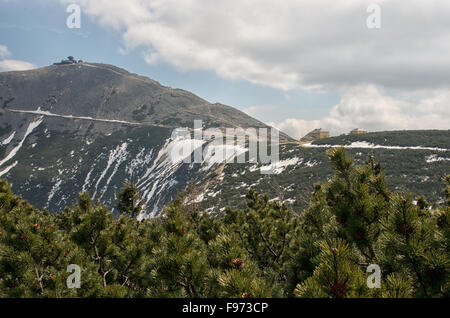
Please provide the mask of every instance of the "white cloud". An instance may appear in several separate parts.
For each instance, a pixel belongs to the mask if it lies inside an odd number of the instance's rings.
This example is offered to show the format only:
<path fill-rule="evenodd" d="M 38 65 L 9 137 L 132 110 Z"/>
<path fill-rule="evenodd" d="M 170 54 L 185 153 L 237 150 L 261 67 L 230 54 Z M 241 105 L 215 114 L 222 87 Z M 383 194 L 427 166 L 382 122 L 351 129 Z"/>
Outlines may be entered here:
<path fill-rule="evenodd" d="M 316 128 L 321 128 L 321 120 L 305 120 L 293 118 L 289 118 L 284 121 L 279 123 L 272 122 L 268 122 L 267 124 L 276 128 L 294 138 L 299 139 L 306 134 Z"/>
<path fill-rule="evenodd" d="M 0 61 L 0 69 L 4 71 L 21 71 L 28 70 L 36 68 L 37 67 L 33 64 L 25 61 L 18 60 L 6 59 Z"/>
<path fill-rule="evenodd" d="M 8 57 L 11 56 L 11 53 L 7 47 L 3 45 L 0 45 L 0 58 Z"/>
<path fill-rule="evenodd" d="M 121 32 L 126 50 L 139 49 L 143 51 L 149 64 L 163 61 L 183 70 L 212 70 L 224 78 L 241 78 L 252 82 L 282 89 L 319 87 L 326 88 L 358 85 L 364 83 L 391 87 L 412 89 L 450 85 L 450 54 L 444 54 L 450 51 L 450 25 L 447 20 L 450 13 L 450 0 L 369 1 L 349 0 L 332 1 L 326 0 L 223 0 L 219 1 L 203 0 L 154 0 L 150 1 L 134 0 L 60 0 L 66 3 L 77 2 L 81 5 L 83 13 L 92 16 L 100 25 Z M 382 26 L 380 30 L 370 30 L 366 27 L 367 7 L 370 3 L 379 3 L 381 7 Z"/>
<path fill-rule="evenodd" d="M 427 91 L 424 98 L 424 92 L 395 97 L 388 96 L 372 85 L 354 87 L 347 91 L 342 97 L 339 103 L 332 108 L 327 117 L 310 121 L 292 118 L 279 123 L 270 123 L 295 138 L 299 138 L 315 128 L 323 128 L 330 131 L 333 135 L 349 132 L 352 128 L 362 128 L 370 131 L 416 129 L 449 129 L 450 107 L 450 90 L 446 89 L 431 91 Z"/>
<path fill-rule="evenodd" d="M 4 60 L 0 60 L 0 71 L 19 71 L 28 70 L 36 68 L 37 67 L 33 64 L 25 61 L 10 59 L 2 59 Z M 6 46 L 2 45 L 0 45 L 0 58 L 4 58 L 7 57 L 12 56 L 12 54 Z"/>
<path fill-rule="evenodd" d="M 181 70 L 210 70 L 225 78 L 240 79 L 284 90 L 288 93 L 292 89 L 317 89 L 340 92 L 341 102 L 334 106 L 326 117 L 312 121 L 289 118 L 276 126 L 298 138 L 317 126 L 326 128 L 337 134 L 359 127 L 371 130 L 436 128 L 448 129 L 450 93 L 450 25 L 448 18 L 450 14 L 450 0 L 410 0 L 406 1 L 376 0 L 367 1 L 355 0 L 330 1 L 326 0 L 191 0 L 187 1 L 171 0 L 59 0 L 65 3 L 79 2 L 83 13 L 105 28 L 114 30 L 123 36 L 122 53 L 139 50 L 148 64 L 167 63 Z M 371 30 L 366 27 L 367 7 L 373 3 L 381 4 L 381 29 Z M 250 115 L 258 110 L 246 109 Z M 396 93 L 387 93 L 386 88 Z"/>

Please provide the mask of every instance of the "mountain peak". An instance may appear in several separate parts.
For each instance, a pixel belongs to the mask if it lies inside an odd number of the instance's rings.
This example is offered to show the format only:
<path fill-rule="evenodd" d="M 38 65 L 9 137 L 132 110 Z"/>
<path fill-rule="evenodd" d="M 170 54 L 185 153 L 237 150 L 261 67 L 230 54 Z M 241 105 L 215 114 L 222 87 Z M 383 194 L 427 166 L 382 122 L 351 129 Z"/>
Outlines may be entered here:
<path fill-rule="evenodd" d="M 212 104 L 201 98 L 187 91 L 163 86 L 155 80 L 129 72 L 116 66 L 101 63 L 75 62 L 68 59 L 68 62 L 28 71 L 0 73 L 0 97 L 5 101 L 3 111 L 14 110 L 34 111 L 38 109 L 65 116 L 100 118 L 142 123 L 144 125 L 156 125 L 174 127 L 193 125 L 194 120 L 201 120 L 212 125 L 229 127 L 266 127 L 268 126 L 238 110 L 231 107 L 219 104 Z"/>

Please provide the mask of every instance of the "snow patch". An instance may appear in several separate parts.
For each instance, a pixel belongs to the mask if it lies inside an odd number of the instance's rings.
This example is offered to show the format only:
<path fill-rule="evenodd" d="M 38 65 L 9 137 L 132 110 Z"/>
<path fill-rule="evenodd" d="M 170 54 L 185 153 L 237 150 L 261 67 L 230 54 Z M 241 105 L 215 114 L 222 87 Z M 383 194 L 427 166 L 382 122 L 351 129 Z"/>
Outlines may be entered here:
<path fill-rule="evenodd" d="M 14 131 L 10 136 L 3 141 L 2 142 L 1 144 L 3 145 L 7 145 L 12 141 L 14 137 L 16 132 Z"/>
<path fill-rule="evenodd" d="M 204 152 L 203 161 L 204 166 L 201 170 L 208 170 L 215 164 L 226 163 L 233 162 L 234 158 L 239 156 L 249 151 L 248 149 L 241 147 L 237 145 L 215 145 L 214 142 L 207 146 Z"/>
<path fill-rule="evenodd" d="M 439 148 L 435 147 L 412 146 L 391 146 L 377 145 L 364 141 L 357 141 L 359 142 L 354 142 L 349 145 L 314 145 L 311 143 L 303 144 L 302 147 L 315 148 L 334 148 L 338 147 L 351 148 L 360 148 L 365 149 L 363 148 L 374 149 L 382 149 L 405 150 L 427 150 L 444 152 L 446 151 L 450 151 L 450 149 Z"/>
<path fill-rule="evenodd" d="M 309 167 L 313 167 L 319 164 L 318 163 L 316 160 L 312 161 L 308 160 L 310 161 L 305 162 L 305 166 Z"/>
<path fill-rule="evenodd" d="M 11 165 L 5 168 L 4 170 L 0 171 L 0 177 L 1 177 L 6 174 L 13 168 L 18 164 L 18 161 L 14 161 L 16 162 Z"/>
<path fill-rule="evenodd" d="M 42 122 L 44 117 L 40 117 L 37 121 L 34 121 L 30 123 L 24 135 L 24 136 L 18 145 L 13 149 L 11 151 L 4 159 L 0 161 L 0 166 L 1 166 L 8 161 L 14 157 L 21 148 L 24 142 L 28 135 L 32 133 L 34 129 L 38 127 Z"/>
<path fill-rule="evenodd" d="M 112 176 L 117 172 L 118 165 L 119 165 L 126 159 L 127 151 L 126 153 L 127 143 L 123 143 L 122 145 L 118 146 L 114 150 L 110 151 L 108 161 L 106 167 L 100 176 L 96 183 L 93 197 L 95 197 L 96 196 L 98 187 L 100 183 L 106 175 L 108 171 L 113 164 L 113 163 L 117 161 L 118 163 L 115 168 L 114 167 L 113 173 L 108 179 L 106 185 L 107 186 L 111 180 Z"/>
<path fill-rule="evenodd" d="M 195 203 L 199 203 L 203 201 L 205 197 L 205 194 L 203 193 L 199 195 L 192 201 Z"/>
<path fill-rule="evenodd" d="M 446 161 L 450 161 L 450 158 L 439 157 L 435 154 L 431 155 L 427 157 L 426 158 L 426 162 L 428 163 L 439 162 Z"/>
<path fill-rule="evenodd" d="M 127 166 L 126 169 L 127 174 L 132 177 L 138 168 L 142 168 L 150 163 L 153 156 L 153 149 L 151 149 L 147 154 L 146 152 L 146 148 L 142 148 L 140 152 L 136 155 L 136 157 L 131 160 Z"/>
<path fill-rule="evenodd" d="M 47 207 L 54 196 L 58 190 L 59 190 L 62 183 L 62 180 L 58 180 L 54 185 L 51 190 L 48 196 L 47 205 Z"/>
<path fill-rule="evenodd" d="M 267 173 L 271 172 L 273 174 L 279 174 L 283 172 L 288 166 L 296 165 L 303 160 L 296 157 L 293 158 L 280 161 L 278 161 L 269 165 L 263 166 L 260 169 L 261 173 Z"/>

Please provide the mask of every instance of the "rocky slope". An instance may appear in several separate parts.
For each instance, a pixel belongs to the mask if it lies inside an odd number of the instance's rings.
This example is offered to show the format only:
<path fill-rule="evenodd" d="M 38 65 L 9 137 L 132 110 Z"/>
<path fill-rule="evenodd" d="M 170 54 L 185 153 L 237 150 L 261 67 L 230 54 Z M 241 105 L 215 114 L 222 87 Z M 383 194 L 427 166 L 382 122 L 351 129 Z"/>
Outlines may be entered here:
<path fill-rule="evenodd" d="M 156 82 L 110 65 L 83 63 L 81 64 L 52 66 L 30 71 L 0 73 L 0 158 L 0 177 L 5 177 L 12 183 L 15 190 L 37 206 L 57 211 L 74 201 L 79 191 L 87 191 L 110 206 L 114 205 L 114 195 L 125 179 L 137 182 L 145 195 L 150 214 L 157 211 L 172 198 L 178 190 L 183 188 L 200 167 L 192 165 L 188 166 L 168 160 L 167 155 L 174 142 L 170 138 L 174 128 L 187 126 L 192 128 L 195 120 L 202 120 L 205 127 L 267 127 L 266 125 L 231 107 L 219 104 L 211 104 L 189 92 L 162 86 Z"/>
<path fill-rule="evenodd" d="M 14 191 L 38 207 L 55 212 L 74 202 L 79 192 L 86 191 L 113 209 L 115 202 L 115 194 L 126 179 L 137 183 L 146 201 L 147 208 L 146 217 L 161 214 L 162 207 L 190 183 L 195 185 L 193 201 L 212 212 L 220 212 L 227 204 L 240 205 L 248 187 L 254 187 L 286 202 L 299 211 L 306 204 L 314 182 L 330 178 L 331 171 L 325 157 L 325 148 L 344 143 L 359 162 L 370 153 L 383 160 L 387 168 L 388 179 L 394 187 L 430 195 L 437 202 L 440 198 L 440 178 L 450 171 L 449 132 L 419 133 L 423 137 L 415 148 L 401 142 L 401 138 L 377 135 L 377 139 L 370 134 L 353 138 L 359 140 L 345 140 L 339 137 L 322 140 L 314 145 L 301 146 L 282 133 L 280 161 L 272 166 L 257 164 L 239 164 L 231 162 L 234 157 L 245 150 L 238 146 L 218 147 L 207 141 L 187 139 L 185 130 L 173 135 L 175 127 L 193 127 L 194 120 L 202 120 L 205 128 L 262 127 L 266 125 L 231 107 L 219 104 L 212 104 L 188 92 L 163 86 L 156 82 L 110 65 L 87 63 L 70 65 L 57 65 L 30 71 L 0 73 L 0 176 L 12 183 Z M 189 145 L 192 150 L 201 147 L 207 155 L 201 164 L 183 162 L 186 156 L 170 156 L 177 147 Z M 231 149 L 231 154 L 227 158 L 229 163 L 217 162 L 212 153 Z M 272 168 L 274 175 L 265 175 L 260 172 Z M 405 135 L 405 140 L 412 139 Z"/>
<path fill-rule="evenodd" d="M 397 131 L 379 132 L 362 135 L 350 135 L 321 139 L 309 144 L 301 144 L 289 142 L 281 145 L 280 152 L 280 161 L 273 165 L 274 174 L 261 176 L 260 169 L 269 169 L 269 165 L 253 164 L 226 164 L 214 181 L 206 183 L 202 180 L 197 183 L 197 187 L 202 190 L 197 196 L 198 205 L 212 212 L 224 210 L 227 205 L 235 207 L 244 207 L 246 190 L 250 187 L 262 193 L 267 192 L 271 199 L 277 199 L 292 207 L 295 212 L 299 213 L 308 205 L 310 196 L 313 190 L 313 184 L 320 181 L 325 182 L 333 176 L 333 172 L 325 152 L 332 147 L 344 146 L 348 152 L 355 160 L 355 164 L 361 164 L 365 163 L 369 155 L 380 161 L 386 174 L 389 189 L 400 191 L 410 192 L 416 195 L 423 195 L 435 206 L 443 202 L 443 184 L 442 179 L 445 175 L 450 174 L 450 130 L 444 131 Z"/>

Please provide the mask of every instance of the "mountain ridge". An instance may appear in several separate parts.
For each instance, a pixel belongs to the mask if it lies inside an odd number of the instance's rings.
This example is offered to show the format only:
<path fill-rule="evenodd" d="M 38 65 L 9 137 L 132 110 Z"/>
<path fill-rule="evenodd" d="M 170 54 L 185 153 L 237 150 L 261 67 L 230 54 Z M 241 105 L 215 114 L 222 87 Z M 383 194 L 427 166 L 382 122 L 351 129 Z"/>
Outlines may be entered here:
<path fill-rule="evenodd" d="M 111 65 L 96 63 L 82 63 L 69 65 L 53 65 L 29 71 L 4 72 L 0 73 L 0 96 L 3 103 L 3 110 L 10 108 L 31 111 L 40 108 L 45 111 L 51 110 L 57 106 L 61 115 L 78 115 L 132 121 L 134 116 L 135 121 L 147 124 L 167 125 L 176 128 L 180 124 L 192 124 L 194 119 L 198 119 L 236 126 L 249 127 L 270 127 L 263 123 L 230 106 L 217 103 L 213 104 L 185 90 L 172 88 L 146 77 L 131 73 L 123 69 Z M 33 96 L 32 100 L 21 96 L 15 92 L 18 88 L 17 82 L 27 82 L 27 87 L 19 87 L 27 90 L 29 96 Z M 56 80 L 71 85 L 78 84 L 80 89 L 59 86 Z M 91 87 L 82 87 L 85 82 L 95 86 L 95 90 Z M 162 105 L 157 104 L 162 98 L 166 102 Z M 112 113 L 117 118 L 108 118 Z M 82 102 L 78 99 L 83 96 Z"/>
<path fill-rule="evenodd" d="M 343 144 L 361 143 L 348 150 L 359 164 L 369 154 L 386 163 L 388 180 L 395 187 L 417 193 L 422 192 L 436 202 L 440 200 L 441 177 L 449 170 L 450 157 L 447 151 L 442 152 L 432 149 L 389 149 L 401 146 L 398 141 L 422 140 L 449 150 L 450 131 L 400 132 L 385 132 L 354 136 L 338 136 L 313 142 L 310 147 L 303 147 L 293 139 L 281 133 L 280 161 L 269 165 L 251 163 L 239 164 L 234 162 L 236 154 L 246 152 L 237 145 L 231 147 L 233 152 L 226 163 L 217 161 L 211 153 L 226 149 L 226 145 L 221 148 L 205 140 L 187 139 L 181 135 L 173 135 L 174 128 L 193 126 L 194 120 L 202 119 L 205 129 L 215 127 L 270 128 L 267 125 L 230 106 L 210 103 L 188 91 L 166 87 L 153 80 L 110 65 L 95 63 L 79 63 L 72 65 L 51 66 L 29 71 L 0 73 L 0 178 L 5 178 L 12 184 L 13 190 L 37 207 L 58 211 L 75 202 L 79 192 L 86 192 L 109 207 L 114 208 L 116 200 L 115 196 L 126 179 L 138 185 L 147 207 L 144 217 L 160 215 L 164 206 L 190 185 L 196 188 L 196 196 L 191 200 L 209 212 L 220 212 L 228 205 L 240 204 L 243 191 L 251 187 L 289 204 L 299 213 L 306 204 L 314 182 L 327 180 L 331 171 L 325 155 L 326 148 Z M 182 144 L 190 144 L 194 147 L 202 147 L 205 155 L 203 163 L 184 163 L 184 158 L 170 159 L 171 151 Z M 262 175 L 261 171 L 274 170 L 273 175 Z M 370 146 L 384 143 L 384 148 Z"/>
<path fill-rule="evenodd" d="M 14 190 L 23 195 L 33 204 L 53 210 L 59 210 L 70 204 L 79 191 L 87 191 L 110 206 L 114 206 L 115 194 L 125 180 L 129 179 L 141 185 L 150 213 L 156 213 L 175 196 L 177 192 L 185 188 L 191 177 L 201 177 L 210 172 L 205 167 L 168 161 L 169 152 L 181 139 L 172 140 L 172 133 L 175 128 L 186 127 L 193 129 L 194 120 L 202 120 L 205 128 L 270 127 L 263 123 L 230 106 L 209 103 L 196 95 L 184 90 L 166 87 L 151 79 L 127 71 L 111 65 L 95 63 L 78 63 L 70 65 L 53 65 L 29 71 L 0 73 L 0 137 L 2 141 L 0 148 L 0 177 L 5 177 L 12 183 Z M 293 140 L 286 135 L 280 134 L 286 140 Z"/>

